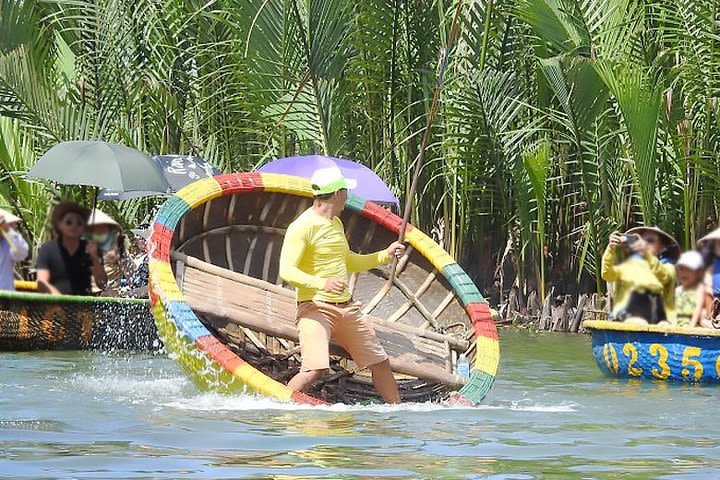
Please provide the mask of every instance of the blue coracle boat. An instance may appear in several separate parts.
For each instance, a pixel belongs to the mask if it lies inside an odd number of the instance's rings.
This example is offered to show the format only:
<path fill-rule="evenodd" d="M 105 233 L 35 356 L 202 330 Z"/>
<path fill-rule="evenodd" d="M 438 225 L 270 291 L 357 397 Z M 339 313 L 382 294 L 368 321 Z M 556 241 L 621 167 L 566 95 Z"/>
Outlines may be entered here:
<path fill-rule="evenodd" d="M 606 375 L 616 377 L 689 382 L 720 383 L 720 330 L 700 328 L 660 327 L 654 325 L 642 326 L 627 324 L 619 322 L 593 320 L 584 322 L 583 326 L 591 333 L 593 354 L 598 366 Z"/>

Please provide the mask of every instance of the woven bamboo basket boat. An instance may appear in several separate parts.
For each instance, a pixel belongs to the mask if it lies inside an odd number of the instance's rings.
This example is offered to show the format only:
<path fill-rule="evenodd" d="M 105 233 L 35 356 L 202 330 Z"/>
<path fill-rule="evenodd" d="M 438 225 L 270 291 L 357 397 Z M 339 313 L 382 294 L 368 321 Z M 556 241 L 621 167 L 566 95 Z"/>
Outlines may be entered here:
<path fill-rule="evenodd" d="M 583 322 L 583 327 L 590 332 L 594 359 L 600 368 L 607 376 L 626 378 L 641 378 L 653 380 L 670 381 L 720 383 L 720 330 L 701 328 L 664 327 L 653 325 L 641 326 L 604 320 L 592 320 Z"/>
<path fill-rule="evenodd" d="M 74 350 L 79 349 L 118 349 L 149 350 L 158 349 L 160 345 L 148 300 L 65 295 L 52 295 L 32 292 L 32 282 L 24 282 L 18 286 L 24 290 L 15 292 L 0 291 L 0 350 L 16 351 L 46 349 Z"/>
<path fill-rule="evenodd" d="M 156 216 L 150 240 L 150 295 L 158 330 L 168 352 L 201 387 L 222 391 L 249 391 L 287 401 L 316 404 L 326 402 L 357 403 L 377 398 L 368 371 L 358 370 L 341 347 L 331 344 L 331 371 L 306 394 L 292 390 L 284 384 L 300 369 L 299 349 L 294 317 L 296 304 L 293 290 L 283 285 L 279 275 L 279 255 L 286 226 L 313 203 L 310 183 L 304 179 L 276 174 L 244 173 L 223 175 L 194 182 L 166 201 Z M 354 299 L 362 302 L 388 355 L 404 401 L 441 400 L 454 391 L 475 404 L 485 396 L 494 380 L 499 360 L 498 336 L 487 304 L 467 275 L 446 252 L 418 229 L 410 227 L 405 238 L 410 247 L 398 265 L 394 282 L 388 283 L 390 264 L 352 277 L 349 283 Z M 380 250 L 396 238 L 402 220 L 383 208 L 350 195 L 342 218 L 351 250 L 362 253 Z M 465 353 L 473 368 L 467 381 L 452 373 L 458 354 Z"/>

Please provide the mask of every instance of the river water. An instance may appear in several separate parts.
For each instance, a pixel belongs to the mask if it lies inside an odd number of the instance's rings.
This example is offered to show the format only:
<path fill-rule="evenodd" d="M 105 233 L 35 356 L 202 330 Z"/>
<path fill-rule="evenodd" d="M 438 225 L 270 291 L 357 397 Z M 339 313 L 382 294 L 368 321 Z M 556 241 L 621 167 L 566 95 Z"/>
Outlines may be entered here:
<path fill-rule="evenodd" d="M 453 409 L 424 404 L 398 406 L 303 408 L 257 398 L 225 396 L 198 392 L 167 357 L 159 355 L 83 352 L 0 353 L 0 478 L 234 478 L 413 479 L 417 478 L 500 479 L 720 478 L 720 419 L 716 412 L 720 397 L 718 388 L 619 381 L 602 377 L 591 358 L 589 338 L 579 335 L 531 334 L 501 331 L 502 362 L 499 377 L 486 403 L 477 409 Z"/>

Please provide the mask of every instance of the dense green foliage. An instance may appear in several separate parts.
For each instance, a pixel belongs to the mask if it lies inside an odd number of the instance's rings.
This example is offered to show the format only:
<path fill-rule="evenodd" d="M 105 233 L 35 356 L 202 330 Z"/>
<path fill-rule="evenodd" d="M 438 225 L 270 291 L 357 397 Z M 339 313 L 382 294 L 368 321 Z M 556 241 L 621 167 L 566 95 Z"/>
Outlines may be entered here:
<path fill-rule="evenodd" d="M 444 88 L 427 153 L 413 220 L 427 230 L 441 231 L 447 248 L 460 257 L 482 286 L 490 284 L 500 259 L 508 253 L 532 283 L 542 282 L 543 245 L 554 251 L 554 273 L 572 282 L 583 277 L 589 289 L 599 288 L 598 260 L 610 230 L 640 224 L 656 224 L 672 232 L 686 246 L 692 245 L 717 215 L 718 170 L 720 53 L 719 0 L 461 0 L 458 37 L 451 49 Z M 60 192 L 23 181 L 21 175 L 51 144 L 64 139 L 102 139 L 124 143 L 151 153 L 194 153 L 229 171 L 245 170 L 270 159 L 293 154 L 317 152 L 357 159 L 374 168 L 403 197 L 425 128 L 441 55 L 457 3 L 438 0 L 132 0 L 0 0 L 0 195 L 22 213 L 33 235 L 40 237 L 47 203 Z M 111 206 L 129 222 L 147 213 L 148 201 Z"/>

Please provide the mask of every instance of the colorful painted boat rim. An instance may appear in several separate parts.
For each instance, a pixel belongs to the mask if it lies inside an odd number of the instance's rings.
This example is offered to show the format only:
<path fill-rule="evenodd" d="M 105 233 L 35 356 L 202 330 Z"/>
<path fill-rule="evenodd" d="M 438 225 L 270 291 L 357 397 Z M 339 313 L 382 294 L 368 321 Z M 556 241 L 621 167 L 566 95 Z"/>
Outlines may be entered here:
<path fill-rule="evenodd" d="M 153 311 L 160 336 L 168 351 L 199 386 L 223 392 L 248 391 L 284 401 L 308 404 L 323 404 L 321 400 L 294 390 L 260 372 L 233 352 L 211 334 L 194 313 L 178 287 L 170 265 L 170 252 L 173 233 L 183 216 L 193 209 L 217 197 L 262 191 L 283 193 L 311 198 L 312 194 L 310 182 L 302 178 L 276 174 L 254 172 L 250 173 L 225 174 L 197 181 L 183 188 L 164 203 L 155 218 L 148 248 L 150 253 L 150 297 Z M 431 262 L 451 285 L 473 324 L 476 341 L 476 356 L 468 383 L 457 393 L 472 403 L 478 403 L 489 391 L 494 381 L 499 363 L 499 349 L 498 334 L 487 303 L 471 280 L 454 259 L 427 235 L 409 225 L 405 240 Z M 398 234 L 403 219 L 377 205 L 350 194 L 346 208 L 378 223 Z"/>
<path fill-rule="evenodd" d="M 716 383 L 720 382 L 720 331 L 714 329 L 647 326 L 641 326 L 609 321 L 587 321 L 582 325 L 590 331 L 594 358 L 600 369 L 608 376 L 624 378 L 640 378 L 659 381 L 695 382 Z"/>

